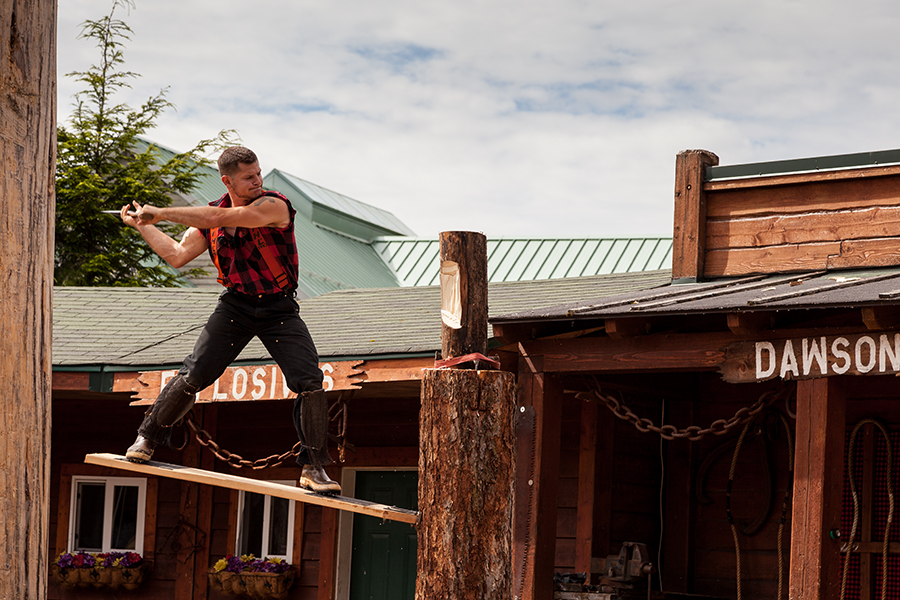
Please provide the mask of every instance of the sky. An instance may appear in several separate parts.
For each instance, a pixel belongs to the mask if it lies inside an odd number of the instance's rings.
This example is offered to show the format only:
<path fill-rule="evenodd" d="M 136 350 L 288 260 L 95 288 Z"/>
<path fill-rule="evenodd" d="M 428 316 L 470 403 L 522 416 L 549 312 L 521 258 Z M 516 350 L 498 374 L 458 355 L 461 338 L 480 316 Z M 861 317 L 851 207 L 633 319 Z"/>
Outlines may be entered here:
<path fill-rule="evenodd" d="M 671 237 L 675 158 L 678 151 L 701 148 L 713 152 L 727 165 L 900 148 L 899 2 L 891 0 L 757 0 L 749 3 L 724 0 L 461 0 L 438 2 L 427 0 L 136 0 L 133 8 L 118 8 L 114 14 L 133 30 L 124 48 L 125 69 L 140 74 L 115 100 L 136 107 L 164 89 L 175 108 L 164 113 L 147 137 L 180 152 L 229 128 L 258 155 L 263 173 L 275 168 L 393 213 L 421 237 L 435 238 L 442 230 L 482 231 L 489 237 Z M 93 40 L 78 39 L 82 23 L 110 13 L 113 0 L 61 0 L 57 14 L 58 120 L 65 127 L 79 83 L 66 73 L 88 70 L 101 56 Z"/>

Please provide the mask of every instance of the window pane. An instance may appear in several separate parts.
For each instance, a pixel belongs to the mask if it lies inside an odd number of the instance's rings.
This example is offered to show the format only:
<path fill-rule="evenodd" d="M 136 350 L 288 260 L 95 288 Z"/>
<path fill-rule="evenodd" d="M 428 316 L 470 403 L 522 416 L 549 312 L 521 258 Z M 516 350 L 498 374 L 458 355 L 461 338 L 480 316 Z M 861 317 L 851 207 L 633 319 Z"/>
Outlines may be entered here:
<path fill-rule="evenodd" d="M 258 557 L 262 557 L 262 539 L 265 497 L 260 494 L 245 491 L 244 498 L 243 513 L 241 517 L 241 534 L 238 545 L 238 554 L 253 554 Z"/>
<path fill-rule="evenodd" d="M 269 547 L 267 550 L 267 556 L 287 556 L 288 520 L 288 512 L 291 506 L 291 502 L 287 499 L 271 497 L 269 540 Z"/>
<path fill-rule="evenodd" d="M 117 550 L 136 550 L 136 541 L 138 510 L 138 486 L 115 486 L 113 500 L 113 515 L 111 548 Z"/>
<path fill-rule="evenodd" d="M 101 551 L 102 547 L 104 514 L 105 484 L 101 482 L 79 482 L 77 488 L 76 520 L 74 550 Z"/>

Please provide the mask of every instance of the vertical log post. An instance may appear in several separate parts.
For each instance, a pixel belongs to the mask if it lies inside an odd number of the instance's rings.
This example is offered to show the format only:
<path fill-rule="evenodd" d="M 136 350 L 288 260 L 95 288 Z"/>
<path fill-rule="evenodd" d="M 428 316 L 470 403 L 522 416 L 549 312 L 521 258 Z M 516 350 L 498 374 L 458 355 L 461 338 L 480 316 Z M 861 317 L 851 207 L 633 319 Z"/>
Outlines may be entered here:
<path fill-rule="evenodd" d="M 35 599 L 47 597 L 50 458 L 52 278 L 53 261 L 56 82 L 56 2 L 0 0 L 0 228 L 4 234 L 0 238 L 0 330 L 3 339 L 0 345 L 0 466 L 0 546 L 4 554 L 0 576 L 0 598 Z"/>
<path fill-rule="evenodd" d="M 717 165 L 720 159 L 714 154 L 704 150 L 686 150 L 676 155 L 672 274 L 673 281 L 697 281 L 703 278 L 705 257 L 707 208 L 706 207 L 706 194 L 703 189 L 706 167 Z"/>
<path fill-rule="evenodd" d="M 418 498 L 420 514 L 416 600 L 508 600 L 511 587 L 512 529 L 515 459 L 514 413 L 516 396 L 514 375 L 508 372 L 455 368 L 425 370 L 421 390 L 419 476 Z M 442 312 L 451 312 L 449 320 L 459 326 L 448 326 L 446 316 L 442 330 L 442 346 L 444 359 L 486 351 L 487 309 L 486 245 L 484 235 L 465 232 L 441 234 L 441 258 L 443 266 L 452 261 L 454 268 L 442 270 L 442 286 L 453 285 L 458 294 L 458 305 L 442 303 Z"/>
<path fill-rule="evenodd" d="M 466 232 L 442 232 L 439 237 L 440 247 L 442 302 L 442 358 L 447 359 L 475 353 L 485 354 L 487 346 L 488 290 L 486 237 L 482 233 Z M 456 298 L 458 328 L 448 323 L 454 322 L 453 309 L 448 298 Z M 453 292 L 452 285 L 459 291 Z"/>
<path fill-rule="evenodd" d="M 846 398 L 841 386 L 843 378 L 830 377 L 797 381 L 797 408 L 793 503 L 791 521 L 791 548 L 789 582 L 789 597 L 794 600 L 821 600 L 838 597 L 840 588 L 840 541 L 830 537 L 830 532 L 839 528 L 841 519 L 841 503 L 843 484 L 844 441 L 846 425 Z"/>

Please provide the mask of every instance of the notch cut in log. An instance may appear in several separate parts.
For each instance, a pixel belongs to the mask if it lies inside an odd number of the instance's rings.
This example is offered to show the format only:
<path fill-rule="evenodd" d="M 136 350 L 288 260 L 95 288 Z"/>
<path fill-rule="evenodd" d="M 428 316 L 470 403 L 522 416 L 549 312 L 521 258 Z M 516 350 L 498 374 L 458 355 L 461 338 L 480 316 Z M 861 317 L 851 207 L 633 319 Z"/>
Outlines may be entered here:
<path fill-rule="evenodd" d="M 442 232 L 439 237 L 441 270 L 442 322 L 442 356 L 443 360 L 466 355 L 487 353 L 488 288 L 487 265 L 487 247 L 486 236 L 480 232 Z"/>
<path fill-rule="evenodd" d="M 416 525 L 419 513 L 415 511 L 348 497 L 323 495 L 301 488 L 227 474 L 153 461 L 145 463 L 134 463 L 119 455 L 103 453 L 85 455 L 85 463 L 98 465 L 197 483 L 262 494 L 376 517 Z"/>

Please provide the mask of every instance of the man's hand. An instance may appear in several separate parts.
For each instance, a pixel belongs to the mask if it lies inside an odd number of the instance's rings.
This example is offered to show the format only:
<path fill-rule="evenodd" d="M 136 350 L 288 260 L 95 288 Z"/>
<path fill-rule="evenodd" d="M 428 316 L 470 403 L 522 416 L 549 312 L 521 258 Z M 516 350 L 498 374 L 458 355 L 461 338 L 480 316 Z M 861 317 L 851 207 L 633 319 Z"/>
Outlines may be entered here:
<path fill-rule="evenodd" d="M 131 202 L 135 211 L 131 211 L 131 207 L 127 204 L 122 207 L 121 213 L 121 217 L 124 222 L 129 225 L 137 228 L 141 225 L 156 224 L 163 220 L 161 218 L 157 208 L 149 204 L 141 205 L 136 201 Z"/>

